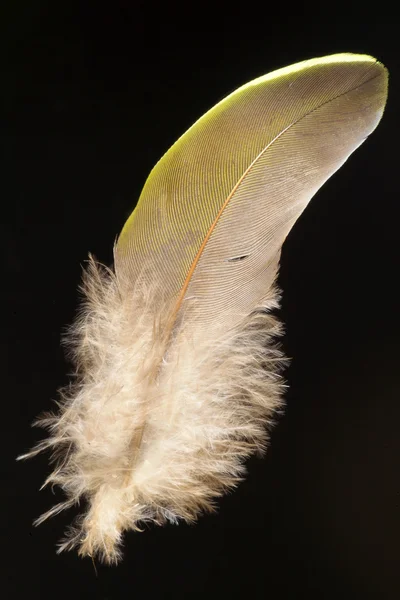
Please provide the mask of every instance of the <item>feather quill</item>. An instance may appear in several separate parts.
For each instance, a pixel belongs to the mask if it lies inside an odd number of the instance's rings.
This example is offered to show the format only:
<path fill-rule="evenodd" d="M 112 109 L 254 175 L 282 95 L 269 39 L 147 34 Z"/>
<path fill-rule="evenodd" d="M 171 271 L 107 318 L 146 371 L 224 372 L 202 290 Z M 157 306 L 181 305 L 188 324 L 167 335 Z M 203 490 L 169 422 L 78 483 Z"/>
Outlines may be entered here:
<path fill-rule="evenodd" d="M 110 564 L 120 559 L 122 536 L 128 529 L 139 530 L 144 523 L 192 522 L 203 512 L 214 510 L 216 498 L 237 484 L 243 476 L 246 457 L 267 447 L 269 427 L 282 407 L 283 383 L 280 372 L 285 360 L 277 343 L 282 328 L 271 311 L 279 305 L 279 291 L 275 284 L 283 241 L 314 194 L 378 125 L 387 97 L 387 70 L 372 56 L 341 54 L 307 61 L 270 73 L 236 90 L 202 117 L 172 146 L 151 172 L 136 207 L 124 227 L 116 245 L 114 270 L 103 267 L 90 258 L 83 280 L 84 303 L 68 338 L 77 370 L 75 380 L 67 390 L 62 390 L 57 413 L 41 417 L 38 423 L 48 428 L 51 435 L 21 459 L 52 448 L 55 467 L 44 484 L 59 484 L 67 498 L 38 519 L 37 523 L 84 499 L 87 507 L 58 549 L 78 548 L 80 555 L 97 556 Z"/>

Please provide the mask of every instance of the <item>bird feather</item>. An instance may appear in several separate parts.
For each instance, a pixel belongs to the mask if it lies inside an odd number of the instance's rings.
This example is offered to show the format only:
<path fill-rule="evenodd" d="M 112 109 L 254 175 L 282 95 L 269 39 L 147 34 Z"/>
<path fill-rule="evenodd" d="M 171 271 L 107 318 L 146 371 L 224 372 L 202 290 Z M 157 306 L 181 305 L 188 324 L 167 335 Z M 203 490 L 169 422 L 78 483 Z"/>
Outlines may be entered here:
<path fill-rule="evenodd" d="M 340 54 L 306 61 L 271 73 L 240 87 L 199 119 L 157 163 L 146 182 L 137 205 L 118 238 L 113 269 L 103 267 L 90 258 L 82 283 L 84 302 L 67 339 L 77 368 L 75 379 L 67 389 L 62 390 L 57 412 L 40 418 L 39 423 L 49 429 L 50 435 L 23 458 L 50 447 L 56 466 L 44 484 L 59 484 L 67 498 L 38 519 L 38 523 L 83 499 L 87 507 L 58 548 L 62 550 L 77 547 L 81 555 L 97 556 L 108 563 L 119 561 L 123 534 L 129 529 L 140 530 L 144 523 L 193 522 L 201 513 L 215 509 L 215 499 L 243 479 L 246 457 L 267 447 L 269 428 L 281 411 L 285 386 L 281 374 L 285 359 L 277 341 L 282 329 L 273 311 L 279 304 L 280 293 L 276 285 L 281 248 L 286 236 L 315 193 L 376 127 L 383 113 L 387 94 L 387 71 L 378 61 L 366 55 Z"/>

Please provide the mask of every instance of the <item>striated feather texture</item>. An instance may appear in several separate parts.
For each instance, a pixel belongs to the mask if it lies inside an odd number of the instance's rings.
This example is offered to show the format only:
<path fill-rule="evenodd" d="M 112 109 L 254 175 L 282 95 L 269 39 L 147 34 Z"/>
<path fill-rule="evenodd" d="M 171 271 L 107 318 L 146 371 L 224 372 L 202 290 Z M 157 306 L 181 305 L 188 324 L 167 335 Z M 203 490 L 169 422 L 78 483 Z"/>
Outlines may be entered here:
<path fill-rule="evenodd" d="M 285 360 L 276 341 L 282 327 L 271 313 L 279 304 L 279 291 L 276 286 L 281 247 L 293 225 L 315 193 L 375 128 L 383 113 L 387 92 L 387 70 L 369 56 L 343 54 L 299 63 L 250 82 L 219 103 L 186 132 L 156 165 L 145 185 L 137 206 L 125 225 L 115 248 L 115 269 L 108 269 L 90 259 L 83 280 L 84 303 L 67 339 L 76 367 L 76 378 L 61 394 L 58 413 L 39 418 L 39 424 L 48 428 L 51 435 L 21 459 L 49 448 L 56 466 L 44 484 L 60 485 L 67 499 L 49 510 L 37 523 L 84 499 L 87 507 L 60 546 L 60 550 L 77 547 L 81 555 L 97 556 L 111 564 L 120 558 L 123 532 L 142 528 L 143 523 L 190 522 L 215 507 L 215 499 L 243 478 L 245 459 L 252 453 L 266 449 L 269 428 L 281 408 L 284 385 L 280 373 Z"/>

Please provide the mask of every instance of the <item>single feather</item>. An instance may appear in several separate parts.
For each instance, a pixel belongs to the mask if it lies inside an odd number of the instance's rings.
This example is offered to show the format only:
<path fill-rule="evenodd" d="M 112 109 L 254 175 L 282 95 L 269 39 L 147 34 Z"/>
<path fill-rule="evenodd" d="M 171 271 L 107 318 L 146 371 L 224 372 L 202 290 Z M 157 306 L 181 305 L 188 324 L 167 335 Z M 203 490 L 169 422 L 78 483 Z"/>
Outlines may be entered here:
<path fill-rule="evenodd" d="M 193 522 L 201 512 L 213 510 L 215 499 L 243 478 L 245 457 L 266 447 L 269 427 L 282 406 L 283 384 L 280 373 L 284 358 L 276 342 L 282 328 L 271 311 L 279 305 L 279 292 L 275 284 L 283 241 L 314 194 L 376 127 L 383 113 L 387 94 L 387 70 L 369 55 L 341 54 L 301 62 L 251 81 L 228 96 L 197 121 L 169 150 L 151 172 L 136 207 L 124 227 L 116 245 L 114 270 L 100 266 L 91 258 L 83 279 L 84 305 L 68 337 L 78 372 L 74 383 L 60 394 L 59 413 L 42 417 L 38 423 L 49 428 L 50 436 L 21 459 L 51 447 L 56 467 L 44 484 L 59 484 L 66 494 L 66 500 L 38 519 L 38 523 L 83 499 L 88 507 L 60 545 L 60 551 L 78 546 L 80 555 L 97 556 L 109 563 L 118 561 L 123 533 L 129 529 L 140 530 L 144 523 Z"/>

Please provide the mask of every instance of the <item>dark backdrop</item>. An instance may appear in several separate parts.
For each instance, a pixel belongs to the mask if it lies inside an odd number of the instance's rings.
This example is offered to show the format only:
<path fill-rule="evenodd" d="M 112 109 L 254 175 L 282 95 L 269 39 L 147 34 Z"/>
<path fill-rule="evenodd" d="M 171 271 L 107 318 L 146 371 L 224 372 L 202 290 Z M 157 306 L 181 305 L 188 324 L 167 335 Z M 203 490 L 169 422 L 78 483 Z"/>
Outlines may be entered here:
<path fill-rule="evenodd" d="M 289 7 L 282 5 L 281 13 L 260 12 L 255 6 L 238 6 L 216 3 L 180 8 L 173 4 L 130 2 L 44 2 L 3 2 L 1 8 L 1 130 L 3 153 L 1 181 L 1 240 L 3 319 L 1 350 L 6 385 L 3 394 L 2 509 L 3 586 L 6 598 L 138 598 L 313 598 L 394 599 L 400 597 L 399 570 L 400 502 L 398 264 L 398 184 L 399 27 L 389 15 L 364 22 L 356 15 L 332 13 L 325 5 L 317 14 L 307 5 L 302 14 L 290 16 Z M 149 171 L 162 154 L 197 118 L 234 88 L 268 71 L 308 58 L 344 51 L 371 53 L 386 64 L 391 74 L 387 112 L 375 133 L 324 186 L 304 213 L 284 246 L 279 283 L 284 291 L 281 315 L 287 325 L 283 348 L 293 361 L 285 374 L 289 384 L 286 413 L 274 430 L 267 458 L 250 460 L 248 477 L 236 492 L 220 501 L 218 514 L 202 518 L 197 525 L 154 529 L 126 537 L 125 560 L 118 568 L 96 567 L 72 554 L 55 556 L 55 544 L 72 515 L 59 516 L 35 530 L 31 521 L 54 502 L 51 490 L 37 492 L 48 470 L 46 455 L 24 464 L 13 461 L 43 435 L 28 425 L 42 409 L 50 408 L 58 387 L 66 382 L 69 366 L 59 344 L 61 332 L 74 316 L 82 264 L 90 250 L 104 263 L 111 263 L 113 241 L 133 207 Z"/>

